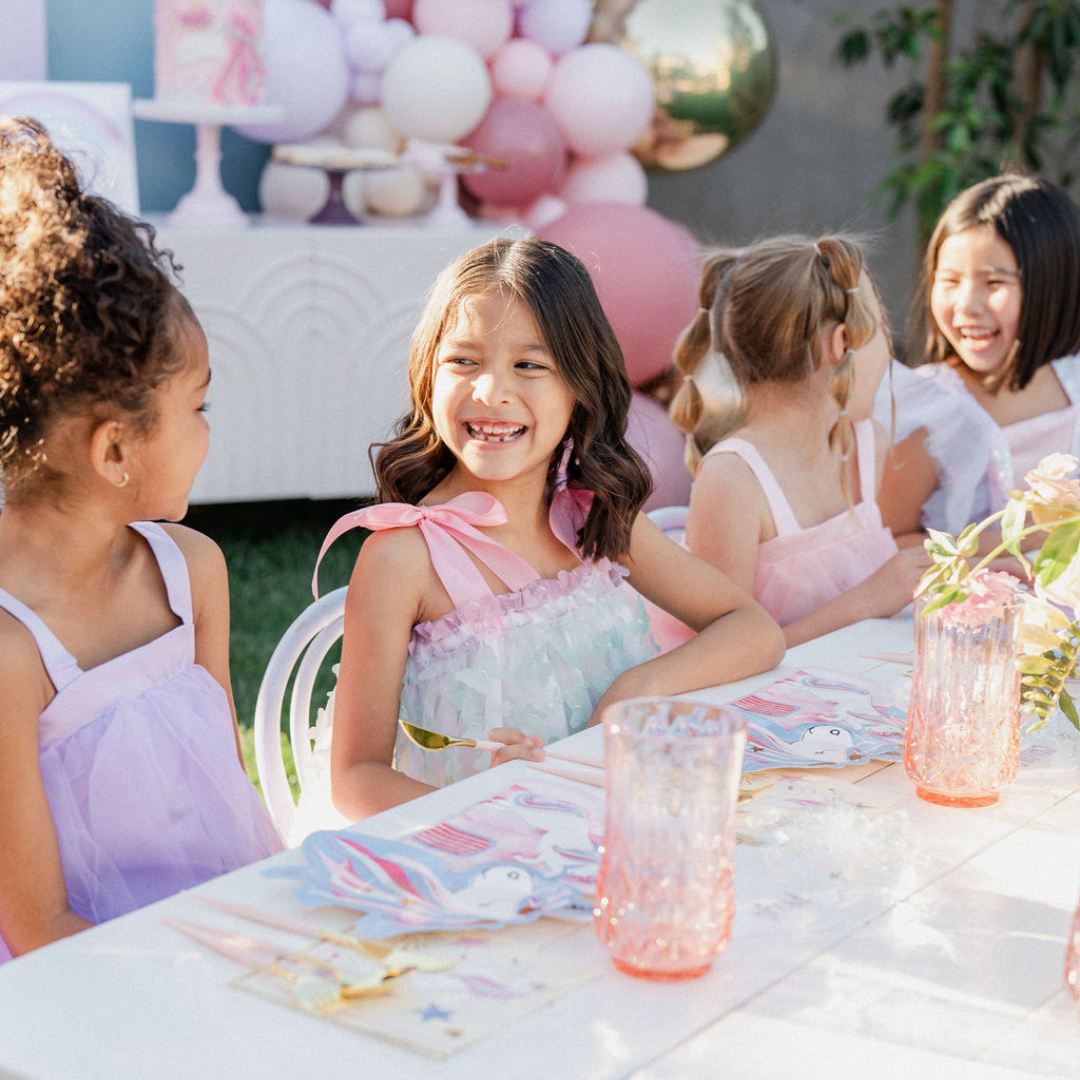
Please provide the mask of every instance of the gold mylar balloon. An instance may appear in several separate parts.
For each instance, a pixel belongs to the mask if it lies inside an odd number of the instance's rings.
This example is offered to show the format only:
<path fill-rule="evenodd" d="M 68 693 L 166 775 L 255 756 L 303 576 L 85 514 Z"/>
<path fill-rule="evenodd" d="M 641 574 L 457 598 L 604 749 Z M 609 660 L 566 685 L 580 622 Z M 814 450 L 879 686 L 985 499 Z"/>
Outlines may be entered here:
<path fill-rule="evenodd" d="M 762 120 L 772 102 L 776 85 L 776 54 L 769 28 L 755 0 L 636 0 L 622 22 L 626 33 L 618 43 L 649 71 L 655 87 L 658 107 L 651 128 L 632 151 L 647 168 L 677 171 L 703 166 L 746 138 Z"/>

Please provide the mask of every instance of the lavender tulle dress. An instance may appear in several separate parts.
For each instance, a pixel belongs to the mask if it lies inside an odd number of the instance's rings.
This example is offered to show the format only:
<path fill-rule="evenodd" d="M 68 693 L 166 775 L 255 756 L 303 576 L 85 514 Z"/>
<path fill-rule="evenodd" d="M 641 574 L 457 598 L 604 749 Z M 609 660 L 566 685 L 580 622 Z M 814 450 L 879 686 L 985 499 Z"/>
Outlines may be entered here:
<path fill-rule="evenodd" d="M 619 674 L 657 654 L 641 597 L 623 581 L 627 570 L 607 559 L 589 560 L 550 579 L 543 578 L 527 563 L 479 530 L 506 521 L 506 511 L 492 495 L 471 491 L 439 506 L 384 503 L 347 514 L 333 527 L 322 549 L 351 527 L 380 530 L 417 526 L 426 540 L 434 568 L 456 607 L 440 620 L 418 624 L 412 631 L 400 700 L 400 717 L 447 735 L 483 739 L 491 728 L 506 726 L 552 741 L 584 728 L 602 694 Z M 400 771 L 437 787 L 490 766 L 490 754 L 461 748 L 441 753 L 423 751 L 399 732 L 393 762 Z M 342 821 L 330 802 L 328 762 L 321 784 L 306 783 L 300 800 L 298 832 L 288 838 L 291 845 L 316 828 L 339 827 Z M 549 519 L 556 536 L 572 550 L 590 493 L 565 489 L 554 498 Z M 328 760 L 333 701 L 323 713 L 314 757 Z M 494 594 L 466 552 L 470 550 L 510 588 L 508 593 Z"/>
<path fill-rule="evenodd" d="M 194 629 L 187 562 L 171 537 L 156 523 L 136 523 L 131 526 L 147 539 L 159 564 L 171 607 L 183 624 L 135 650 L 84 671 L 37 615 L 1 589 L 0 606 L 22 622 L 35 638 L 47 672 L 58 692 L 39 718 L 40 768 L 58 839 L 70 908 L 93 923 L 105 921 L 281 850 L 282 843 L 263 804 L 238 762 L 228 701 L 220 685 L 194 659 Z M 11 956 L 0 937 L 0 962 Z"/>

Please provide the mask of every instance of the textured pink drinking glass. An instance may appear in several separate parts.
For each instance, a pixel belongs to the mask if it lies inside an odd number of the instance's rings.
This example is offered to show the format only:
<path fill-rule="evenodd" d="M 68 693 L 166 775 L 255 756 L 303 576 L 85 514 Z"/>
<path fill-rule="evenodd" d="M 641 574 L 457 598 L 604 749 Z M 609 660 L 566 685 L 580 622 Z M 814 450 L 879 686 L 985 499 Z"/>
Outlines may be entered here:
<path fill-rule="evenodd" d="M 920 798 L 937 804 L 968 807 L 988 806 L 998 800 L 1000 790 L 1015 778 L 1019 759 L 1021 675 L 1017 666 L 1017 637 L 1021 608 L 1019 596 L 1012 594 L 992 602 L 947 605 L 925 615 L 926 597 L 916 601 L 914 670 L 912 691 L 905 732 L 904 764 Z"/>
<path fill-rule="evenodd" d="M 1080 1006 L 1080 901 L 1078 903 L 1074 918 L 1067 948 L 1064 973 L 1067 988 L 1074 1001 Z"/>
<path fill-rule="evenodd" d="M 698 702 L 656 698 L 640 698 L 618 703 L 605 710 L 606 820 L 593 921 L 600 939 L 610 950 L 615 967 L 628 974 L 653 980 L 674 981 L 703 975 L 730 940 L 734 908 L 734 822 L 746 730 L 744 718 L 735 711 Z"/>

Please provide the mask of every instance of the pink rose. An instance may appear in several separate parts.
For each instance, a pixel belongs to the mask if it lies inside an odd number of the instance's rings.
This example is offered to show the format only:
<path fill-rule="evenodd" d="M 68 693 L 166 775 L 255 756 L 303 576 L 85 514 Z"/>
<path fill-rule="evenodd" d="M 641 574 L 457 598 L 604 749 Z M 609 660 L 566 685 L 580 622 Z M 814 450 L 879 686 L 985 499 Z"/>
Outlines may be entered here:
<path fill-rule="evenodd" d="M 973 574 L 966 580 L 971 592 L 966 600 L 946 606 L 942 611 L 943 617 L 953 624 L 961 623 L 972 626 L 980 625 L 996 614 L 1011 600 L 1017 597 L 1021 587 L 1017 578 L 1010 574 L 983 569 Z"/>
<path fill-rule="evenodd" d="M 1077 469 L 1078 461 L 1074 455 L 1055 453 L 1042 459 L 1036 469 L 1027 473 L 1025 479 L 1035 500 L 1032 510 L 1033 519 L 1040 525 L 1071 516 L 1066 510 L 1080 510 L 1080 481 L 1067 478 L 1068 474 Z M 1044 507 L 1066 508 L 1049 511 Z"/>

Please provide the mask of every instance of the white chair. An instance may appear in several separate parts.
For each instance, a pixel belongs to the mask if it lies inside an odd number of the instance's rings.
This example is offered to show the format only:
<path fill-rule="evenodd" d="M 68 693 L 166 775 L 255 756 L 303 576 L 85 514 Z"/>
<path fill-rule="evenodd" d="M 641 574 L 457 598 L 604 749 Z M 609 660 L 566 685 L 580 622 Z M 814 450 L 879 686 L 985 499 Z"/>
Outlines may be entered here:
<path fill-rule="evenodd" d="M 676 542 L 683 544 L 686 520 L 688 511 L 688 506 L 668 506 L 653 509 L 647 512 L 649 519 Z"/>
<path fill-rule="evenodd" d="M 343 586 L 312 602 L 293 622 L 283 635 L 270 659 L 262 680 L 255 708 L 253 731 L 256 766 L 263 794 L 272 818 L 283 836 L 290 838 L 297 818 L 297 808 L 292 796 L 283 760 L 280 734 L 282 709 L 290 676 L 296 667 L 289 705 L 289 737 L 298 780 L 302 790 L 312 757 L 312 694 L 316 678 L 330 650 L 342 634 L 347 587 Z"/>

